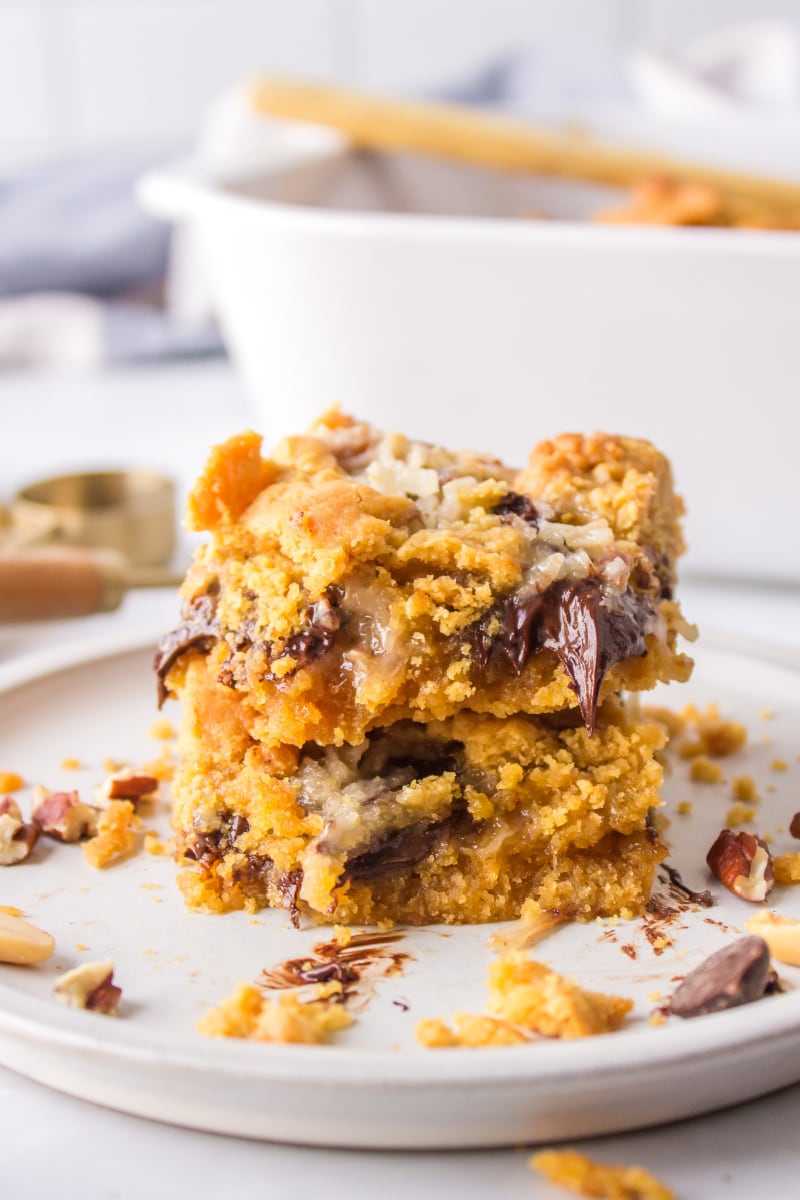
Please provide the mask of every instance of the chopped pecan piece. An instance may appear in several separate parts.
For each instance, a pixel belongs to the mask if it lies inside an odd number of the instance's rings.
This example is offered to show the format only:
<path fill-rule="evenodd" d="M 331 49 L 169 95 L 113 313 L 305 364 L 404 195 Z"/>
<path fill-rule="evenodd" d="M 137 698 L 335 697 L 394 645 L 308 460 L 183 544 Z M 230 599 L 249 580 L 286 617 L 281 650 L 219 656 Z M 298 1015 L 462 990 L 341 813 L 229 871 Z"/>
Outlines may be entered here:
<path fill-rule="evenodd" d="M 7 796 L 0 800 L 0 866 L 15 865 L 28 857 L 39 836 L 39 827 L 35 822 L 29 823 L 24 822 L 18 805 L 12 797 Z"/>
<path fill-rule="evenodd" d="M 74 843 L 85 837 L 95 836 L 97 815 L 95 810 L 81 802 L 77 791 L 65 792 L 52 792 L 41 786 L 34 791 L 34 804 L 32 816 L 44 835 L 66 843 Z"/>
<path fill-rule="evenodd" d="M 84 964 L 62 975 L 57 981 L 54 992 L 58 1000 L 72 1008 L 89 1010 L 106 1015 L 117 1015 L 117 1009 L 122 993 L 120 988 L 113 983 L 114 963 L 110 960 Z"/>
<path fill-rule="evenodd" d="M 707 863 L 713 874 L 732 892 L 741 898 L 753 902 L 763 902 L 774 885 L 774 875 L 770 850 L 762 838 L 746 832 L 735 833 L 730 829 L 723 829 L 709 851 L 707 857 Z"/>
<path fill-rule="evenodd" d="M 140 772 L 131 767 L 123 767 L 110 774 L 94 791 L 94 797 L 97 807 L 106 808 L 112 800 L 129 800 L 136 806 L 139 801 L 153 796 L 159 786 L 158 781 L 154 776 Z"/>

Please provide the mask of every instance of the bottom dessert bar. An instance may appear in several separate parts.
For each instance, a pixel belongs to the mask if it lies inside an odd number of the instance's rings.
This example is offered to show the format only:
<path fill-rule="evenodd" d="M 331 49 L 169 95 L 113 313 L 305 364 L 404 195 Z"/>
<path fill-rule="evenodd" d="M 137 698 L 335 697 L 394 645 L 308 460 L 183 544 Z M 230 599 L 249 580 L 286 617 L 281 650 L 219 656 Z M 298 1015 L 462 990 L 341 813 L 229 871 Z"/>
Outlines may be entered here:
<path fill-rule="evenodd" d="M 517 917 L 528 899 L 561 916 L 582 919 L 643 911 L 657 866 L 666 853 L 647 817 L 656 804 L 663 773 L 656 756 L 664 741 L 662 727 L 633 720 L 616 698 L 603 704 L 592 738 L 571 712 L 540 717 L 520 715 L 502 719 L 470 712 L 427 724 L 404 721 L 373 731 L 360 746 L 267 749 L 252 736 L 237 705 L 204 656 L 192 655 L 186 665 L 180 740 L 181 762 L 174 785 L 178 855 L 187 865 L 180 882 L 189 905 L 217 910 L 279 906 L 321 922 L 407 924 L 484 922 Z"/>

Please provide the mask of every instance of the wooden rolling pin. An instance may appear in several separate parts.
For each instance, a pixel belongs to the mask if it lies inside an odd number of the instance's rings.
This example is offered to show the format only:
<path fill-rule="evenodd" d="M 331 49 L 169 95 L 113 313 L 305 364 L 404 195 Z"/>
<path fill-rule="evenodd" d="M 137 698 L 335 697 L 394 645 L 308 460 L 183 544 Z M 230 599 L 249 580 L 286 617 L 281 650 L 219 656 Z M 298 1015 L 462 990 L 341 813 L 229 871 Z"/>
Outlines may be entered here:
<path fill-rule="evenodd" d="M 48 549 L 0 552 L 0 623 L 82 616 L 117 609 L 129 587 L 177 585 L 181 577 L 161 568 L 131 568 L 123 556 L 111 550 Z"/>
<path fill-rule="evenodd" d="M 743 174 L 659 154 L 605 145 L 577 132 L 560 131 L 460 107 L 389 99 L 339 88 L 303 83 L 269 76 L 252 85 L 251 97 L 254 108 L 266 115 L 322 125 L 340 131 L 354 146 L 374 150 L 412 152 L 505 171 L 536 173 L 628 187 L 650 175 L 692 179 L 719 189 L 732 207 L 747 211 L 755 208 L 775 214 L 800 212 L 800 183 Z"/>

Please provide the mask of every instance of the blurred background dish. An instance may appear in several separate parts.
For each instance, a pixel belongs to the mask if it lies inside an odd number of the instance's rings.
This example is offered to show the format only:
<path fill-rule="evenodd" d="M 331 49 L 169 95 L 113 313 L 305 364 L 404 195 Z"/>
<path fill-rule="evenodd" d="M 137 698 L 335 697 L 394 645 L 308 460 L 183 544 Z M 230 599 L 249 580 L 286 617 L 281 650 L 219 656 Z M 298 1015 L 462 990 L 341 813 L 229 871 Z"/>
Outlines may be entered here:
<path fill-rule="evenodd" d="M 164 393 L 164 429 L 180 405 L 168 398 L 181 361 L 231 357 L 248 395 L 247 419 L 273 437 L 335 401 L 395 426 L 450 442 L 487 444 L 518 461 L 527 442 L 562 428 L 614 428 L 652 437 L 671 453 L 690 505 L 688 573 L 799 581 L 800 555 L 790 522 L 796 501 L 792 448 L 799 430 L 794 397 L 798 239 L 791 233 L 573 227 L 569 220 L 632 207 L 629 196 L 592 184 L 504 176 L 447 163 L 352 154 L 330 130 L 284 126 L 255 114 L 242 81 L 254 73 L 277 72 L 407 97 L 440 97 L 522 120 L 581 127 L 614 142 L 787 178 L 800 160 L 800 2 L 680 5 L 661 0 L 575 0 L 556 6 L 533 0 L 382 0 L 371 3 L 174 0 L 159 4 L 0 1 L 0 155 L 0 367 L 10 385 L 0 402 L 13 421 L 13 393 L 46 387 L 42 369 L 113 373 L 152 363 Z M 86 425 L 86 455 L 64 461 L 43 439 L 26 475 L 126 465 L 108 413 Z M 199 467 L 183 411 L 179 436 L 152 429 L 153 465 L 187 481 Z M 4 501 L 25 476 L 11 439 L 4 444 Z M 145 173 L 150 206 L 178 220 L 172 231 L 136 202 L 135 183 Z M 210 362 L 195 379 L 219 375 Z"/>
<path fill-rule="evenodd" d="M 153 211 L 190 226 L 211 280 L 214 309 L 263 431 L 272 439 L 297 431 L 334 400 L 382 426 L 437 442 L 490 449 L 512 463 L 521 461 L 529 443 L 567 428 L 621 431 L 651 438 L 671 456 L 681 489 L 689 496 L 689 569 L 787 580 L 800 578 L 800 547 L 789 528 L 797 491 L 792 467 L 798 424 L 793 381 L 800 373 L 800 346 L 791 334 L 800 299 L 800 237 L 793 233 L 590 224 L 578 219 L 623 202 L 618 192 L 589 184 L 483 169 L 431 158 L 373 154 L 334 145 L 324 129 L 315 154 L 305 127 L 296 146 L 290 126 L 277 129 L 270 162 L 217 171 L 196 160 L 144 180 L 143 197 Z M 523 219 L 530 213 L 545 213 L 563 220 Z M 766 523 L 758 497 L 764 497 L 772 517 Z M 277 147 L 289 146 L 284 168 Z M 739 163 L 748 161 L 740 142 Z"/>

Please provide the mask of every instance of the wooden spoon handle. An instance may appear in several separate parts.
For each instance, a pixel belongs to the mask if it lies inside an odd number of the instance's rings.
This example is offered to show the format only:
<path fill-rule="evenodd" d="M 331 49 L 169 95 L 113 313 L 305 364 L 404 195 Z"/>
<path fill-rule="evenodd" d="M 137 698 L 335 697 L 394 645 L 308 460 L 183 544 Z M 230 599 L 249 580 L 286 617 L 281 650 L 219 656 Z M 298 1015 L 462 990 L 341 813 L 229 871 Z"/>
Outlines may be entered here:
<path fill-rule="evenodd" d="M 447 158 L 474 165 L 508 171 L 537 173 L 628 186 L 648 175 L 687 178 L 717 187 L 731 202 L 778 211 L 800 211 L 800 184 L 734 172 L 658 154 L 605 145 L 579 133 L 563 131 L 499 117 L 463 107 L 388 99 L 345 89 L 298 82 L 275 77 L 265 77 L 252 85 L 251 100 L 257 110 L 270 116 L 318 124 L 335 129 L 347 137 L 354 146 L 376 150 L 409 152 Z"/>
<path fill-rule="evenodd" d="M 7 551 L 0 553 L 0 622 L 13 622 L 81 616 L 116 609 L 126 591 L 125 560 L 114 552 L 48 548 L 43 550 Z"/>

